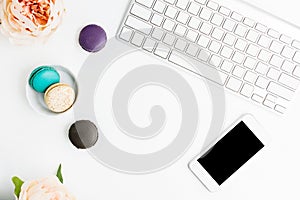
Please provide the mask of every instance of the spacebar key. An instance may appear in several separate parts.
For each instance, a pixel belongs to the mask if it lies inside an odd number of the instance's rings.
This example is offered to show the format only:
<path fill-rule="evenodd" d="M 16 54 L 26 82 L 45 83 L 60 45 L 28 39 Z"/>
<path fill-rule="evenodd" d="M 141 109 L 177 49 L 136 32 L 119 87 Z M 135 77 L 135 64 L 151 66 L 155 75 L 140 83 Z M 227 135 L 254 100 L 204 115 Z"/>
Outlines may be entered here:
<path fill-rule="evenodd" d="M 197 74 L 214 82 L 220 85 L 225 85 L 228 75 L 217 70 L 207 65 L 190 58 L 176 51 L 172 51 L 171 55 L 170 53 L 169 61 L 184 68 Z M 192 65 L 195 68 L 199 68 L 198 70 L 194 69 L 193 69 Z"/>
<path fill-rule="evenodd" d="M 131 16 L 129 16 L 126 21 L 125 24 L 130 27 L 136 30 L 140 31 L 145 34 L 148 35 L 149 35 L 152 29 L 152 26 L 146 23 L 141 20 L 138 20 L 138 19 Z"/>

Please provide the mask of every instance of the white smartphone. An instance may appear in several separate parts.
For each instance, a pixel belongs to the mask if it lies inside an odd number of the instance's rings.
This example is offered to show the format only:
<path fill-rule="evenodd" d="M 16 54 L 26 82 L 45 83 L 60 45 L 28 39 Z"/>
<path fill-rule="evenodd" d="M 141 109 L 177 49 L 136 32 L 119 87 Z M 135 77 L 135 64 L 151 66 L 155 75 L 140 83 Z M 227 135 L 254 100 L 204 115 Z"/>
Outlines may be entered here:
<path fill-rule="evenodd" d="M 252 115 L 245 115 L 238 120 L 223 133 L 221 137 L 214 142 L 204 151 L 189 163 L 189 168 L 206 187 L 209 191 L 214 192 L 230 182 L 230 177 L 232 176 L 255 155 L 261 152 L 270 140 L 262 128 Z"/>

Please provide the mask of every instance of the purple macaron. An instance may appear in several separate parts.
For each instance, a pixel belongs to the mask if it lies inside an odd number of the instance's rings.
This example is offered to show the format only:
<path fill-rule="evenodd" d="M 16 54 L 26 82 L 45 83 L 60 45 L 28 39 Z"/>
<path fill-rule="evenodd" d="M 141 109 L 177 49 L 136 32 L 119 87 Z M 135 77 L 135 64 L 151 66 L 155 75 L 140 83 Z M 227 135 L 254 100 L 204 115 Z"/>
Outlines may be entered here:
<path fill-rule="evenodd" d="M 97 25 L 93 24 L 89 25 L 88 25 L 81 30 L 79 38 L 79 42 L 82 48 L 87 51 L 90 52 L 97 52 L 101 50 L 105 45 L 107 41 L 107 37 L 106 33 L 103 28 Z"/>

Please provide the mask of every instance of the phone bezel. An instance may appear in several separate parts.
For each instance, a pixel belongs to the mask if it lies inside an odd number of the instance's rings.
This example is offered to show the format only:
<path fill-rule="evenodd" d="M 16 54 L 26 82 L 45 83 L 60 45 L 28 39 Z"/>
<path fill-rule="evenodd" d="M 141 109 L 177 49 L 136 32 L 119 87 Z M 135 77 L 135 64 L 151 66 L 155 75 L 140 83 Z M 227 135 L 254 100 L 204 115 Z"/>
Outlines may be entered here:
<path fill-rule="evenodd" d="M 254 118 L 252 115 L 247 114 L 242 116 L 224 131 L 221 136 L 217 139 L 204 150 L 189 163 L 189 167 L 190 169 L 209 191 L 213 192 L 218 190 L 222 187 L 226 186 L 231 181 L 229 181 L 231 177 L 235 175 L 238 170 L 223 183 L 224 184 L 219 185 L 202 166 L 197 160 L 207 153 L 212 147 L 216 145 L 216 143 L 226 136 L 228 132 L 229 132 L 237 125 L 241 122 L 243 121 L 247 126 L 254 134 L 264 145 L 265 147 L 270 141 L 270 139 L 261 126 Z M 263 151 L 266 147 L 262 148 L 259 152 Z"/>

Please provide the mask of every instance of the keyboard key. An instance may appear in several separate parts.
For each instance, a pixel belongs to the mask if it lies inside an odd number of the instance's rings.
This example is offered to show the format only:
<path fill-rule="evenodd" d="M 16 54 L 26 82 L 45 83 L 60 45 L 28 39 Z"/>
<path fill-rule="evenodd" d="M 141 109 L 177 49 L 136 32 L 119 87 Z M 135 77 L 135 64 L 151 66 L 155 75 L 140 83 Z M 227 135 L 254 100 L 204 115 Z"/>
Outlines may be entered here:
<path fill-rule="evenodd" d="M 218 53 L 220 50 L 222 45 L 218 42 L 214 41 L 212 41 L 209 47 L 209 51 L 210 50 L 215 53 Z"/>
<path fill-rule="evenodd" d="M 218 14 L 214 14 L 211 20 L 211 23 L 217 26 L 221 26 L 222 23 L 224 19 L 224 17 Z"/>
<path fill-rule="evenodd" d="M 284 45 L 282 43 L 275 41 L 274 40 L 271 44 L 270 49 L 272 51 L 279 54 L 280 53 L 282 52 Z"/>
<path fill-rule="evenodd" d="M 259 33 L 255 31 L 251 30 L 247 33 L 246 38 L 246 39 L 250 41 L 255 43 L 257 40 L 259 36 Z"/>
<path fill-rule="evenodd" d="M 300 81 L 284 73 L 282 73 L 279 79 L 279 82 L 295 90 L 298 88 L 300 82 L 298 82 Z"/>
<path fill-rule="evenodd" d="M 244 60 L 244 56 L 245 58 L 244 54 L 243 54 L 239 52 L 235 52 L 232 59 L 233 61 L 239 64 L 242 64 Z"/>
<path fill-rule="evenodd" d="M 220 54 L 222 54 L 220 55 L 228 59 L 232 56 L 233 52 L 234 51 L 230 48 L 226 46 L 224 46 L 223 49 L 222 49 Z"/>
<path fill-rule="evenodd" d="M 144 46 L 143 44 L 143 49 L 144 49 L 149 52 L 152 52 L 153 51 L 156 44 L 157 43 L 153 40 L 149 38 L 148 37 L 145 41 Z"/>
<path fill-rule="evenodd" d="M 244 77 L 244 80 L 252 84 L 254 84 L 255 83 L 257 79 L 257 75 L 254 73 L 250 71 L 247 71 Z"/>
<path fill-rule="evenodd" d="M 232 46 L 235 42 L 235 38 L 236 40 L 235 36 L 234 36 L 231 34 L 227 33 L 224 38 L 223 41 L 224 43 L 230 46 Z"/>
<path fill-rule="evenodd" d="M 194 0 L 197 2 L 203 5 L 205 5 L 207 1 L 208 0 Z"/>
<path fill-rule="evenodd" d="M 270 52 L 263 50 L 261 50 L 258 56 L 258 60 L 259 59 L 263 61 L 268 63 L 270 61 L 272 54 Z"/>
<path fill-rule="evenodd" d="M 156 2 L 153 9 L 159 13 L 161 13 L 161 15 L 164 11 L 166 7 L 166 4 L 158 0 L 157 2 L 156 0 Z"/>
<path fill-rule="evenodd" d="M 174 2 L 177 0 L 163 0 L 166 2 L 172 5 L 176 3 Z"/>
<path fill-rule="evenodd" d="M 293 74 L 294 75 L 299 78 L 300 78 L 300 67 L 298 66 L 294 69 Z"/>
<path fill-rule="evenodd" d="M 300 64 L 300 52 L 296 52 L 293 58 L 293 61 L 298 62 L 296 63 Z"/>
<path fill-rule="evenodd" d="M 203 47 L 206 48 L 207 48 L 208 44 L 209 44 L 210 40 L 209 38 L 203 35 L 201 35 L 198 41 L 198 44 Z"/>
<path fill-rule="evenodd" d="M 295 53 L 295 51 L 291 48 L 287 46 L 286 45 L 281 53 L 281 55 L 289 59 L 293 58 L 293 57 Z"/>
<path fill-rule="evenodd" d="M 129 16 L 126 21 L 125 24 L 130 27 L 136 30 L 140 31 L 145 34 L 148 35 L 149 35 L 152 29 L 152 26 L 146 23 L 131 16 Z"/>
<path fill-rule="evenodd" d="M 199 59 L 205 62 L 207 62 L 210 56 L 210 53 L 209 52 L 204 50 L 200 50 L 198 57 Z"/>
<path fill-rule="evenodd" d="M 205 19 L 203 20 L 209 21 L 212 14 L 212 11 L 206 8 L 203 8 L 200 14 L 200 18 Z"/>
<path fill-rule="evenodd" d="M 269 68 L 268 65 L 267 65 L 263 63 L 259 62 L 257 65 L 256 69 L 254 70 L 257 72 L 263 75 L 264 75 L 268 72 Z"/>
<path fill-rule="evenodd" d="M 228 73 L 230 73 L 234 66 L 235 65 L 231 62 L 226 60 L 225 59 L 221 66 L 221 69 Z"/>
<path fill-rule="evenodd" d="M 273 55 L 270 61 L 270 64 L 278 68 L 281 68 L 282 65 L 284 60 L 282 60 L 284 59 L 276 55 Z"/>
<path fill-rule="evenodd" d="M 233 12 L 231 16 L 231 18 L 239 22 L 241 22 L 243 19 L 242 15 L 238 14 L 240 13 Z"/>
<path fill-rule="evenodd" d="M 243 50 L 245 50 L 248 43 L 244 40 L 243 39 L 239 39 L 236 41 L 235 48 L 237 49 L 243 52 L 245 51 Z"/>
<path fill-rule="evenodd" d="M 286 61 L 284 61 L 282 67 L 280 68 L 284 71 L 288 72 L 289 73 L 293 72 L 293 71 L 295 67 L 295 66 L 292 62 Z"/>
<path fill-rule="evenodd" d="M 186 52 L 188 55 L 195 57 L 197 54 L 199 49 L 198 46 L 194 45 L 195 44 L 190 44 L 187 49 Z"/>
<path fill-rule="evenodd" d="M 265 25 L 258 23 L 257 23 L 255 27 L 255 29 L 263 33 L 265 33 L 267 31 L 267 27 Z"/>
<path fill-rule="evenodd" d="M 218 57 L 220 56 L 212 55 L 209 62 L 211 65 L 217 68 L 219 67 L 222 62 L 222 58 Z"/>
<path fill-rule="evenodd" d="M 245 26 L 238 24 L 236 27 L 235 31 L 234 32 L 235 34 L 241 37 L 244 37 L 247 31 L 247 28 Z"/>
<path fill-rule="evenodd" d="M 242 85 L 242 81 L 239 80 L 235 78 L 231 77 L 231 79 L 230 77 L 226 86 L 227 88 L 235 92 L 238 92 Z"/>
<path fill-rule="evenodd" d="M 133 37 L 131 43 L 136 46 L 139 47 L 141 47 L 144 39 L 145 38 L 144 35 L 140 34 L 141 33 L 136 32 Z"/>
<path fill-rule="evenodd" d="M 280 105 L 276 105 L 275 108 L 276 111 L 282 114 L 284 114 L 284 113 L 286 110 L 286 108 Z"/>
<path fill-rule="evenodd" d="M 247 53 L 252 56 L 256 57 L 259 51 L 259 47 L 255 45 L 251 44 L 250 44 L 247 49 L 246 52 Z"/>
<path fill-rule="evenodd" d="M 161 40 L 162 39 L 164 35 L 164 31 L 158 28 L 155 28 L 153 32 L 152 33 L 152 37 L 158 40 Z"/>
<path fill-rule="evenodd" d="M 298 49 L 299 51 L 300 49 L 300 41 L 295 40 L 292 42 L 292 46 Z"/>
<path fill-rule="evenodd" d="M 190 42 L 195 42 L 196 41 L 199 34 L 197 34 L 199 33 L 192 30 L 189 30 L 186 36 L 187 40 L 192 41 Z"/>
<path fill-rule="evenodd" d="M 209 35 L 213 27 L 212 26 L 212 25 L 205 23 L 203 23 L 200 29 L 200 32 L 205 33 L 203 34 Z"/>
<path fill-rule="evenodd" d="M 278 80 L 278 79 L 280 75 L 280 71 L 273 68 L 270 68 L 267 74 L 267 77 L 274 80 Z"/>
<path fill-rule="evenodd" d="M 254 69 L 255 68 L 257 64 L 257 60 L 253 58 L 249 57 L 248 56 L 245 60 L 244 65 L 246 67 L 249 69 Z"/>
<path fill-rule="evenodd" d="M 232 32 L 234 30 L 236 23 L 234 21 L 227 19 L 226 19 L 223 25 L 223 28 L 228 31 Z"/>
<path fill-rule="evenodd" d="M 271 82 L 268 87 L 267 90 L 268 91 L 285 99 L 289 101 L 292 99 L 294 92 L 276 83 L 272 82 Z"/>
<path fill-rule="evenodd" d="M 253 100 L 257 102 L 258 103 L 262 103 L 264 99 L 262 96 L 255 94 L 253 94 L 252 99 Z"/>
<path fill-rule="evenodd" d="M 217 11 L 219 6 L 216 2 L 210 1 L 207 3 L 207 7 L 212 9 L 216 11 Z"/>
<path fill-rule="evenodd" d="M 278 32 L 273 29 L 269 29 L 267 33 L 268 35 L 276 39 L 278 39 L 280 35 Z"/>
<path fill-rule="evenodd" d="M 151 20 L 151 23 L 157 26 L 161 26 L 164 18 L 161 16 L 157 14 L 154 14 Z"/>
<path fill-rule="evenodd" d="M 168 33 L 167 33 L 164 38 L 163 41 L 165 44 L 172 46 L 174 43 L 176 38 L 174 38 L 176 37 L 172 35 Z"/>
<path fill-rule="evenodd" d="M 178 24 L 175 29 L 174 33 L 179 36 L 183 37 L 185 34 L 187 30 L 187 28 L 186 27 L 179 24 Z"/>
<path fill-rule="evenodd" d="M 176 6 L 181 9 L 184 10 L 186 9 L 189 2 L 189 0 L 178 0 Z"/>
<path fill-rule="evenodd" d="M 134 4 L 130 12 L 137 17 L 146 20 L 144 21 L 148 21 L 150 19 L 152 12 L 148 9 L 144 7 L 137 4 Z"/>
<path fill-rule="evenodd" d="M 221 6 L 219 10 L 220 13 L 226 16 L 229 16 L 231 12 L 230 9 L 229 9 L 225 7 Z"/>
<path fill-rule="evenodd" d="M 187 45 L 187 42 L 181 39 L 179 39 L 176 41 L 175 48 L 179 50 L 184 51 Z"/>
<path fill-rule="evenodd" d="M 154 2 L 154 0 L 136 0 L 136 2 L 140 3 L 140 4 L 145 6 L 149 8 L 151 8 Z"/>
<path fill-rule="evenodd" d="M 292 40 L 292 38 L 283 34 L 280 36 L 280 41 L 281 41 L 287 44 L 291 44 Z"/>
<path fill-rule="evenodd" d="M 173 8 L 172 6 L 168 6 L 168 7 L 165 12 L 165 16 L 170 17 L 168 18 L 174 19 L 177 13 L 177 9 Z"/>
<path fill-rule="evenodd" d="M 224 85 L 228 77 L 226 74 L 216 70 L 215 68 L 211 67 L 204 67 L 200 64 L 201 65 L 194 66 L 196 67 L 198 66 L 202 68 L 198 70 L 200 71 L 199 72 L 195 71 L 195 73 L 199 74 L 199 75 L 208 79 L 220 85 Z M 190 68 L 190 65 L 187 65 L 187 64 L 184 58 L 186 57 L 182 55 L 182 54 L 176 51 L 173 51 L 170 55 L 169 60 L 173 63 L 185 68 Z"/>
<path fill-rule="evenodd" d="M 198 15 L 199 12 L 201 7 L 200 6 L 200 5 L 194 2 L 192 2 L 189 7 L 188 10 L 188 12 L 194 15 Z"/>
<path fill-rule="evenodd" d="M 188 22 L 189 16 L 188 14 L 182 11 L 178 14 L 177 19 L 177 21 L 183 24 L 186 24 Z"/>
<path fill-rule="evenodd" d="M 211 35 L 212 37 L 213 38 L 217 40 L 221 41 L 222 37 L 223 39 L 224 31 L 218 28 L 215 28 L 212 33 Z"/>
<path fill-rule="evenodd" d="M 248 84 L 244 84 L 244 85 L 240 93 L 244 96 L 248 98 L 250 98 L 253 93 L 254 89 L 254 87 Z"/>
<path fill-rule="evenodd" d="M 265 78 L 261 76 L 259 76 L 255 84 L 257 86 L 263 89 L 266 89 L 269 83 L 268 79 Z"/>
<path fill-rule="evenodd" d="M 201 20 L 195 17 L 191 17 L 190 21 L 189 22 L 188 26 L 194 29 L 198 30 L 199 27 L 201 23 Z"/>
<path fill-rule="evenodd" d="M 265 99 L 263 103 L 263 105 L 264 105 L 272 109 L 274 109 L 275 105 L 276 105 L 275 102 L 271 101 L 267 99 Z"/>
<path fill-rule="evenodd" d="M 269 47 L 271 43 L 271 39 L 263 35 L 259 38 L 258 43 L 259 45 L 265 48 L 269 48 Z"/>
<path fill-rule="evenodd" d="M 154 52 L 154 54 L 160 57 L 165 59 L 167 58 L 170 51 L 170 48 L 165 45 L 161 44 L 158 44 Z"/>
<path fill-rule="evenodd" d="M 245 18 L 243 22 L 244 24 L 252 28 L 253 26 L 254 28 L 255 23 L 252 19 L 246 18 Z"/>
<path fill-rule="evenodd" d="M 232 74 L 237 77 L 240 78 L 242 78 L 244 75 L 246 71 L 245 69 L 239 66 L 236 66 L 233 71 Z"/>
<path fill-rule="evenodd" d="M 128 42 L 129 42 L 131 37 L 133 33 L 133 31 L 131 29 L 124 27 L 121 32 L 120 34 L 120 38 Z"/>
<path fill-rule="evenodd" d="M 168 31 L 172 32 L 175 26 L 175 22 L 172 21 L 168 19 L 166 19 L 163 25 L 163 28 Z"/>

